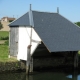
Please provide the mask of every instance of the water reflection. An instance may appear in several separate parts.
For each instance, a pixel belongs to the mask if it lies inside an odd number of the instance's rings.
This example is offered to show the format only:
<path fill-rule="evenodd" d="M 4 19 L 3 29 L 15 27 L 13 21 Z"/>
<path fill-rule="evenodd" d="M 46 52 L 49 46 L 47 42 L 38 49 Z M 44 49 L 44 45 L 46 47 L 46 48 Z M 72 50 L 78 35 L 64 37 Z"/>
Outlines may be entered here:
<path fill-rule="evenodd" d="M 61 80 L 65 80 L 64 78 L 66 78 L 64 75 L 64 74 L 61 74 L 61 75 L 59 73 L 56 73 L 55 74 L 51 72 L 42 72 L 43 73 L 35 74 L 35 75 L 29 75 L 29 76 L 26 76 L 26 80 L 58 80 L 61 79 Z M 62 78 L 63 78 L 63 79 Z"/>
<path fill-rule="evenodd" d="M 69 76 L 65 76 L 68 78 L 72 78 L 72 75 L 67 75 Z"/>
<path fill-rule="evenodd" d="M 80 80 L 80 78 L 77 77 L 80 76 L 79 74 L 78 76 L 78 71 L 74 71 L 73 73 L 67 76 L 67 78 L 72 78 L 72 80 Z"/>
<path fill-rule="evenodd" d="M 56 72 L 52 71 L 54 72 L 38 72 L 36 73 L 35 71 L 33 75 L 26 75 L 25 71 L 24 73 L 10 73 L 0 74 L 0 80 L 80 80 L 80 76 L 77 71 L 75 71 L 71 73 L 60 72 Z"/>
<path fill-rule="evenodd" d="M 26 74 L 26 80 L 33 80 L 33 76 L 32 75 L 28 75 L 28 77 Z"/>

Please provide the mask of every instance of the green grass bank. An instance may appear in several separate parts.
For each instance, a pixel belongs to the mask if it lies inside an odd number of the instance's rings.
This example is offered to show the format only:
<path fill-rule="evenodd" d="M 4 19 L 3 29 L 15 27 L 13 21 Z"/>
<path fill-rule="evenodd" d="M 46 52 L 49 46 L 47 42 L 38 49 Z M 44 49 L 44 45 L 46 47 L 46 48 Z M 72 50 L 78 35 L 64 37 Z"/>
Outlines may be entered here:
<path fill-rule="evenodd" d="M 0 40 L 1 38 L 1 37 L 5 37 L 9 36 L 9 32 L 7 31 L 0 31 Z"/>
<path fill-rule="evenodd" d="M 20 62 L 16 61 L 18 60 L 14 58 L 8 58 L 9 52 L 9 46 L 8 48 L 9 44 L 9 32 L 7 31 L 0 31 L 0 72 L 9 71 L 16 70 L 20 69 Z"/>

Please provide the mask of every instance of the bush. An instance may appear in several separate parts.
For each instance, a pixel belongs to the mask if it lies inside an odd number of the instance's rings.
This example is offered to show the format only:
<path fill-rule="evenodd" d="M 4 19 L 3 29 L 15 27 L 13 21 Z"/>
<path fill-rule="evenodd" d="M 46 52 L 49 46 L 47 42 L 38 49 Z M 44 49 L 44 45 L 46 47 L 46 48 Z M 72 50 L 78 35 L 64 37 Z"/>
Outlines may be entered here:
<path fill-rule="evenodd" d="M 1 37 L 0 40 L 9 40 L 9 39 L 8 35 L 7 37 Z"/>
<path fill-rule="evenodd" d="M 14 20 L 9 20 L 9 22 L 12 22 Z"/>
<path fill-rule="evenodd" d="M 6 42 L 5 40 L 5 45 L 9 45 L 9 40 L 7 40 Z"/>
<path fill-rule="evenodd" d="M 75 24 L 79 26 L 80 26 L 80 22 L 76 22 Z"/>

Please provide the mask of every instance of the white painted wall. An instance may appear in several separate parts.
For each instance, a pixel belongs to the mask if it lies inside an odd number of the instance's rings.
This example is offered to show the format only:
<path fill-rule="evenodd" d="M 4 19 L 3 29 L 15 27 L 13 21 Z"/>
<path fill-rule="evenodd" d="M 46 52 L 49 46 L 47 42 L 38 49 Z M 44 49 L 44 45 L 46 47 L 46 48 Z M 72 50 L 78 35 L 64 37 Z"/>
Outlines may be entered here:
<path fill-rule="evenodd" d="M 8 20 L 9 19 L 5 18 L 5 21 L 8 22 Z"/>
<path fill-rule="evenodd" d="M 19 35 L 18 48 L 18 52 L 17 59 L 20 60 L 20 59 L 23 60 L 27 60 L 27 47 L 30 43 L 30 40 L 31 28 L 27 27 L 22 27 L 24 26 L 21 27 L 20 25 L 19 30 Z M 41 40 L 33 28 L 32 31 L 32 39 L 37 41 L 41 41 Z M 39 42 L 35 43 L 36 42 L 32 42 L 31 53 L 32 55 L 33 53 L 39 44 Z"/>

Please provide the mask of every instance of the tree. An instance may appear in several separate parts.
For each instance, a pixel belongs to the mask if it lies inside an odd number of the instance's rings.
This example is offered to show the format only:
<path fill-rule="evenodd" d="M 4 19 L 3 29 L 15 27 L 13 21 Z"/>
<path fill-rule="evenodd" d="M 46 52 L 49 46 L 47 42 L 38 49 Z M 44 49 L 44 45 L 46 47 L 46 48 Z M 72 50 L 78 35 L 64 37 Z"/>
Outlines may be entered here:
<path fill-rule="evenodd" d="M 80 22 L 79 22 L 74 23 L 80 27 Z"/>
<path fill-rule="evenodd" d="M 3 27 L 3 26 L 0 21 L 0 29 L 4 28 Z"/>
<path fill-rule="evenodd" d="M 14 20 L 9 20 L 9 22 L 12 22 Z"/>

